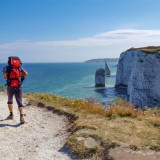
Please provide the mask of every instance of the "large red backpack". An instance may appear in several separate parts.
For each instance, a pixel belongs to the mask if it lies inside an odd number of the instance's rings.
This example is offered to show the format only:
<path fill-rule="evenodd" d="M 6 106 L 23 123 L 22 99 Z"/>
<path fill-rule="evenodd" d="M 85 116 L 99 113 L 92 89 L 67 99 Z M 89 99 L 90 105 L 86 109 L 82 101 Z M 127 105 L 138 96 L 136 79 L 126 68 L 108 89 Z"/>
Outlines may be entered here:
<path fill-rule="evenodd" d="M 8 57 L 8 61 L 7 72 L 7 84 L 8 86 L 16 88 L 16 87 L 20 87 L 21 85 L 21 74 L 22 76 L 21 70 L 21 66 L 22 64 L 19 58 L 17 57 Z"/>

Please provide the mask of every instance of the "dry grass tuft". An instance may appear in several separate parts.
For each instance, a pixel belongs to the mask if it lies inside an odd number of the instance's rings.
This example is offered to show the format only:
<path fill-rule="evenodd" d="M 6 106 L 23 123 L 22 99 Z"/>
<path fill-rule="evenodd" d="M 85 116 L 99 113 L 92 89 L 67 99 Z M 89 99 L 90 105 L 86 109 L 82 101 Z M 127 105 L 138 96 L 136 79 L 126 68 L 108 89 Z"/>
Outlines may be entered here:
<path fill-rule="evenodd" d="M 67 141 L 67 145 L 71 148 L 71 152 L 74 154 L 76 154 L 78 158 L 88 158 L 92 156 L 97 153 L 99 149 L 98 146 L 97 146 L 90 148 L 85 147 L 84 142 L 83 140 L 79 141 L 77 139 L 76 135 L 72 135 L 74 136 L 70 136 Z"/>
<path fill-rule="evenodd" d="M 124 99 L 117 98 L 117 100 L 110 104 L 108 110 L 106 111 L 106 115 L 107 117 L 116 116 L 127 117 L 125 116 L 132 117 L 137 117 L 141 115 L 143 115 L 143 111 L 139 108 L 137 109 L 136 110 L 134 105 L 129 103 L 127 100 L 122 100 Z"/>

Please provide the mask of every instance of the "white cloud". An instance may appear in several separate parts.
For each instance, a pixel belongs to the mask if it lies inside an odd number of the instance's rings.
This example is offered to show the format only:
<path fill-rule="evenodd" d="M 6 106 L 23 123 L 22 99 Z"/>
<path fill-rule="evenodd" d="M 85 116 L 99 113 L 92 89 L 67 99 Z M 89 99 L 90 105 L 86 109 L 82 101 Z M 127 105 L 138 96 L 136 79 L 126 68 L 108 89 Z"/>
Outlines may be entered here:
<path fill-rule="evenodd" d="M 121 30 L 117 30 L 106 32 L 99 34 L 97 34 L 92 37 L 88 38 L 84 38 L 75 40 L 57 41 L 42 41 L 38 42 L 22 41 L 17 41 L 10 43 L 4 44 L 0 44 L 0 50 L 5 49 L 21 49 L 29 47 L 46 46 L 60 47 L 61 46 L 69 46 L 73 47 L 78 46 L 76 47 L 83 46 L 104 46 L 113 45 L 119 43 L 129 43 L 135 40 L 136 40 L 135 45 L 136 43 L 136 42 L 140 40 L 142 42 L 143 39 L 144 44 L 150 40 L 152 40 L 154 44 L 154 42 L 160 42 L 160 30 L 145 30 L 127 29 L 123 29 Z"/>
<path fill-rule="evenodd" d="M 71 57 L 67 57 L 67 58 L 72 59 L 73 55 L 74 56 L 76 60 L 76 54 L 80 54 L 82 50 L 84 55 L 89 55 L 87 56 L 91 58 L 102 57 L 119 57 L 119 54 L 123 51 L 131 47 L 140 47 L 152 45 L 160 45 L 160 30 L 148 30 L 126 29 L 122 29 L 120 30 L 115 30 L 98 34 L 94 35 L 93 37 L 83 38 L 75 40 L 57 41 L 41 41 L 37 42 L 25 41 L 17 41 L 10 43 L 0 44 L 0 54 L 6 56 L 11 55 L 11 54 L 27 56 L 27 54 L 31 54 L 29 55 L 33 57 L 34 60 L 34 54 L 38 55 L 38 60 L 45 58 L 44 54 L 47 54 L 49 58 L 59 57 L 59 59 L 63 57 L 65 58 L 66 54 Z M 61 60 L 56 60 L 59 61 Z"/>
<path fill-rule="evenodd" d="M 128 29 L 123 29 L 121 30 L 116 30 L 112 31 L 99 34 L 95 35 L 95 37 L 107 37 L 105 38 L 110 37 L 115 37 L 113 38 L 118 37 L 128 38 L 141 37 L 145 37 L 156 36 L 154 37 L 160 36 L 160 30 L 144 30 Z"/>

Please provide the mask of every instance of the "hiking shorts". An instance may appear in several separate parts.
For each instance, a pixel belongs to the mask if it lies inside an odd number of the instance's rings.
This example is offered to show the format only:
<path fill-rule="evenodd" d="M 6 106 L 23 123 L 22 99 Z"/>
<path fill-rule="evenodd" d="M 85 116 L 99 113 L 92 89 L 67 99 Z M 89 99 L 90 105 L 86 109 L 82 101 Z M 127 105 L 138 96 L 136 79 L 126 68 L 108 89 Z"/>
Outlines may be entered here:
<path fill-rule="evenodd" d="M 8 100 L 7 104 L 13 104 L 13 95 L 15 95 L 15 98 L 18 105 L 18 107 L 23 107 L 22 100 L 22 87 L 15 88 L 11 87 L 8 86 L 7 88 Z"/>

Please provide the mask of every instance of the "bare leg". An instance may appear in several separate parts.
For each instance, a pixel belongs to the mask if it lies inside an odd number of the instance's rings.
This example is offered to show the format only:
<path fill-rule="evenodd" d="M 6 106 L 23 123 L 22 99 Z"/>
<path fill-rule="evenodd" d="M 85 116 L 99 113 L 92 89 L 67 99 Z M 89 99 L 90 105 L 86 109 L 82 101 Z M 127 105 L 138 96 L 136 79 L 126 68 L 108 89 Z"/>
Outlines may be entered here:
<path fill-rule="evenodd" d="M 23 107 L 19 107 L 20 117 L 20 123 L 22 124 L 26 123 L 25 122 L 23 115 Z"/>
<path fill-rule="evenodd" d="M 13 112 L 13 105 L 12 104 L 8 104 L 8 108 L 10 112 Z"/>
<path fill-rule="evenodd" d="M 12 119 L 13 119 L 13 104 L 12 106 L 13 101 L 13 97 L 14 93 L 12 88 L 11 87 L 7 87 L 8 101 L 8 108 L 10 112 L 9 118 Z"/>
<path fill-rule="evenodd" d="M 19 110 L 21 116 L 23 113 L 23 107 L 19 107 Z"/>
<path fill-rule="evenodd" d="M 11 119 L 13 119 L 13 105 L 12 104 L 8 104 L 8 108 L 10 112 L 10 114 L 8 118 Z"/>

